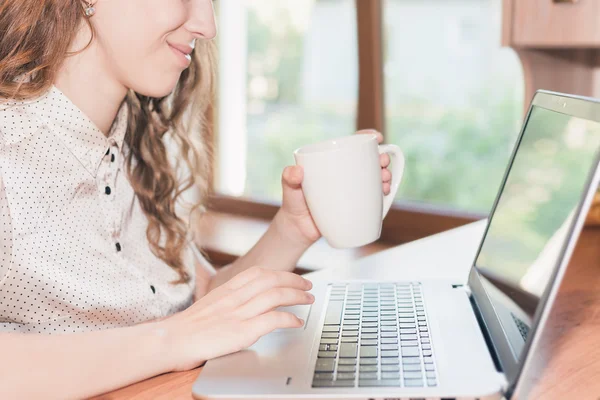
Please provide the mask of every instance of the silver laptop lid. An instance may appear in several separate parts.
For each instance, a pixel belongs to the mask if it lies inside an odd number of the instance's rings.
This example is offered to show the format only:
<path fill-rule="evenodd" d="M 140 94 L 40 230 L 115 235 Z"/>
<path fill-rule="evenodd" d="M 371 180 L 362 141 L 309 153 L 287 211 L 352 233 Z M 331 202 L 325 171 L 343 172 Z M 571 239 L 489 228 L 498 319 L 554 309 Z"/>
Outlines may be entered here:
<path fill-rule="evenodd" d="M 598 155 L 600 147 L 600 105 L 597 100 L 548 92 L 538 91 L 534 97 L 490 215 L 489 222 L 470 274 L 469 283 L 476 305 L 509 384 L 509 388 L 514 388 L 518 377 L 535 345 L 548 314 L 582 226 L 600 177 L 598 170 Z"/>

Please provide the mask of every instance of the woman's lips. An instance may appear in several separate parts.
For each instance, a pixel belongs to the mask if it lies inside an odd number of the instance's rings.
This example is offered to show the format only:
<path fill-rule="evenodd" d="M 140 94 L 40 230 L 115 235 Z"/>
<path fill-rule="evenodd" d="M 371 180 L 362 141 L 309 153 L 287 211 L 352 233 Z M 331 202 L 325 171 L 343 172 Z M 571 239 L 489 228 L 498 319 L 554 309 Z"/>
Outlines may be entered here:
<path fill-rule="evenodd" d="M 168 43 L 168 44 L 171 49 L 178 57 L 182 66 L 187 67 L 191 62 L 191 53 L 193 50 L 190 46 L 180 45 Z"/>

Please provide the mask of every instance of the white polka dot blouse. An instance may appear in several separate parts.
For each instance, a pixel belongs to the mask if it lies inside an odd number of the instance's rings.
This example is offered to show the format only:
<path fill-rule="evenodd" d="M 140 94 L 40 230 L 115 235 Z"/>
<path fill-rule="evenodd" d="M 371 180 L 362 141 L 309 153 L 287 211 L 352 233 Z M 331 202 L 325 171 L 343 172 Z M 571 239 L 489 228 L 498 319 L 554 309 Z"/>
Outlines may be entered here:
<path fill-rule="evenodd" d="M 202 257 L 192 249 L 191 239 L 184 259 L 192 278 L 189 284 L 171 284 L 179 275 L 151 252 L 146 236 L 147 220 L 130 185 L 124 166 L 127 108 L 123 104 L 107 138 L 60 90 L 53 86 L 49 92 L 38 99 L 0 104 L 0 331 L 32 333 L 69 333 L 126 326 L 165 316 L 188 307 L 193 300 L 194 284 L 194 255 Z"/>

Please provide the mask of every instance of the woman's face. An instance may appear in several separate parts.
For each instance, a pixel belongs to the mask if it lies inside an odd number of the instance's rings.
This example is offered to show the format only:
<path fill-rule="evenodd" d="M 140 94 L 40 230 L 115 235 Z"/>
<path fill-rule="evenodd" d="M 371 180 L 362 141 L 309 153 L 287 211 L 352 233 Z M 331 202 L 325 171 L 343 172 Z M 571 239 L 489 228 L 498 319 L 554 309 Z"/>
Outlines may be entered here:
<path fill-rule="evenodd" d="M 183 70 L 187 68 L 191 59 L 189 55 L 193 49 L 196 40 L 209 40 L 215 38 L 216 30 L 212 0 L 98 0 L 94 3 L 96 12 L 91 18 L 96 34 L 96 47 L 100 53 L 100 61 L 106 63 L 105 68 L 123 85 L 141 94 L 153 97 L 167 96 L 174 88 Z"/>

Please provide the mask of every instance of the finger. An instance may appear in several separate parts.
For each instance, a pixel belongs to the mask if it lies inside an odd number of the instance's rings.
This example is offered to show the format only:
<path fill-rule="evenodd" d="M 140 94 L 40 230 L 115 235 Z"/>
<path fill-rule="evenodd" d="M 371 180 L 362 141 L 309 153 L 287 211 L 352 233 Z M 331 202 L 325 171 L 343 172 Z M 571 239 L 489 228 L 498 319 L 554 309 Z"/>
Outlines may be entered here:
<path fill-rule="evenodd" d="M 298 188 L 301 184 L 303 179 L 303 170 L 301 166 L 289 166 L 284 169 L 282 176 L 282 186 L 290 186 L 294 188 Z"/>
<path fill-rule="evenodd" d="M 261 337 L 279 328 L 298 328 L 304 325 L 304 321 L 292 313 L 281 311 L 270 311 L 245 321 L 244 328 L 254 337 Z"/>
<path fill-rule="evenodd" d="M 220 307 L 224 307 L 232 301 L 231 297 L 234 292 L 263 275 L 270 273 L 263 268 L 255 266 L 247 269 L 239 273 L 228 281 L 211 291 L 197 302 L 203 305 L 208 305 L 210 306 L 205 306 L 204 313 L 209 313 L 214 309 Z M 295 274 L 293 275 L 300 276 Z"/>
<path fill-rule="evenodd" d="M 246 319 L 262 314 L 281 306 L 290 306 L 297 305 L 312 304 L 315 300 L 314 296 L 310 293 L 300 290 L 288 288 L 273 288 L 257 296 L 237 309 L 233 314 L 241 318 Z"/>
<path fill-rule="evenodd" d="M 387 169 L 383 168 L 385 169 L 380 170 L 382 171 L 382 180 L 384 183 L 388 183 L 391 181 L 392 177 L 392 176 L 391 172 Z"/>
<path fill-rule="evenodd" d="M 383 137 L 382 133 L 381 133 L 374 129 L 365 129 L 357 131 L 357 134 L 376 134 L 378 143 L 382 143 L 384 138 Z"/>
<path fill-rule="evenodd" d="M 387 195 L 391 192 L 391 187 L 390 183 L 386 183 L 388 182 L 384 183 L 383 184 L 383 192 L 386 196 Z"/>
<path fill-rule="evenodd" d="M 262 268 L 255 268 L 259 271 L 249 276 L 255 275 L 254 279 L 246 281 L 242 286 L 228 292 L 216 299 L 202 311 L 202 315 L 234 309 L 247 302 L 261 293 L 273 288 L 280 287 L 292 288 L 306 291 L 312 289 L 312 282 L 292 272 L 267 270 Z"/>
<path fill-rule="evenodd" d="M 389 154 L 385 153 L 380 155 L 380 164 L 382 168 L 387 168 L 390 164 L 390 159 Z"/>

